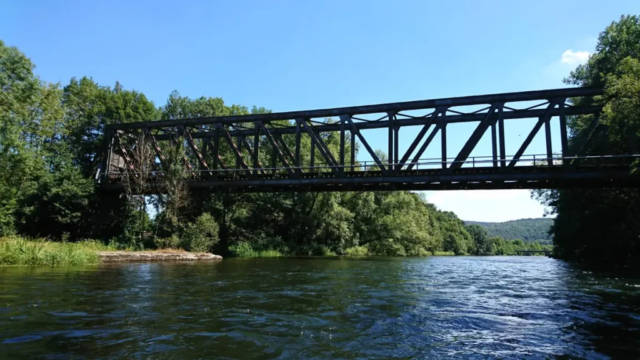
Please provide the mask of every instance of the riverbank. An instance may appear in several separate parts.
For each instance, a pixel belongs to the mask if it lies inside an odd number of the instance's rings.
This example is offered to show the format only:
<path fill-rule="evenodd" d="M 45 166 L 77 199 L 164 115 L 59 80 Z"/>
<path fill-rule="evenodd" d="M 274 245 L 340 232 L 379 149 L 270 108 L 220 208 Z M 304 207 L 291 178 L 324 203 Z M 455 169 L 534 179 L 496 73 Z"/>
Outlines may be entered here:
<path fill-rule="evenodd" d="M 222 256 L 204 252 L 189 252 L 182 250 L 165 249 L 167 250 L 143 251 L 101 251 L 97 252 L 101 262 L 145 262 L 168 261 L 218 261 L 222 260 Z"/>
<path fill-rule="evenodd" d="M 77 242 L 53 242 L 46 239 L 27 239 L 19 237 L 5 237 L 0 239 L 0 265 L 35 266 L 72 266 L 93 265 L 101 263 L 128 262 L 160 262 L 193 261 L 222 261 L 222 256 L 206 252 L 191 252 L 180 249 L 146 249 L 123 248 L 115 243 L 105 244 L 96 240 L 88 240 Z M 370 250 L 368 246 L 358 246 L 349 248 L 342 254 L 337 254 L 324 246 L 316 246 L 298 249 L 300 251 L 283 251 L 262 248 L 254 249 L 249 243 L 240 243 L 229 248 L 231 257 L 244 258 L 293 257 L 332 257 L 336 256 L 357 257 L 389 256 L 396 257 L 403 257 L 408 255 L 401 253 L 379 253 Z M 425 251 L 418 256 L 456 256 L 452 251 Z M 490 254 L 494 255 L 517 255 L 515 254 Z"/>
<path fill-rule="evenodd" d="M 75 243 L 61 242 L 53 242 L 42 239 L 37 239 L 29 240 L 17 237 L 0 238 L 0 265 L 48 266 L 75 266 L 96 264 L 100 262 L 100 258 L 96 252 L 103 250 L 111 250 L 112 248 L 97 241 L 87 241 Z"/>
<path fill-rule="evenodd" d="M 183 250 L 167 249 L 144 251 L 136 251 L 132 249 L 122 249 L 114 244 L 107 244 L 94 240 L 89 240 L 78 242 L 54 242 L 43 239 L 26 239 L 18 237 L 5 237 L 0 239 L 0 265 L 37 266 L 72 266 L 93 265 L 101 263 L 122 262 L 190 261 L 217 261 L 222 260 L 221 256 L 203 252 L 188 252 Z"/>

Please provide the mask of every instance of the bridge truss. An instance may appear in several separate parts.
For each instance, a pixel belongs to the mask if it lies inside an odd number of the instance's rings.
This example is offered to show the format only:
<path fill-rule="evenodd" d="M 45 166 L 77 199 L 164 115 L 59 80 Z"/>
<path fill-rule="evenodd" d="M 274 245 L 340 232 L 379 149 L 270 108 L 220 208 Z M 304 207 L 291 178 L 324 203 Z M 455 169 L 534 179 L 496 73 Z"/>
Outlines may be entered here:
<path fill-rule="evenodd" d="M 610 156 L 606 154 L 585 157 L 586 150 L 598 142 L 606 142 L 607 127 L 598 121 L 602 106 L 595 101 L 585 106 L 576 106 L 570 99 L 602 95 L 602 88 L 569 88 L 549 90 L 496 94 L 306 111 L 167 120 L 148 122 L 113 124 L 105 126 L 105 148 L 104 161 L 96 177 L 103 189 L 122 191 L 129 180 L 144 176 L 148 183 L 145 192 L 161 192 L 168 169 L 166 151 L 183 146 L 180 162 L 186 171 L 189 187 L 220 191 L 258 192 L 299 191 L 421 190 L 592 187 L 637 187 L 640 182 L 630 174 L 629 165 L 639 157 L 632 152 L 627 155 Z M 505 130 L 508 123 L 532 118 L 537 121 L 514 154 L 506 154 Z M 447 152 L 447 126 L 458 123 L 475 123 L 476 127 L 460 151 L 451 158 Z M 591 115 L 592 120 L 584 138 L 570 146 L 568 139 L 567 118 L 576 115 Z M 386 160 L 376 153 L 365 135 L 366 130 L 383 129 L 387 137 Z M 492 154 L 484 157 L 471 157 L 471 153 L 487 131 L 490 135 Z M 539 131 L 544 132 L 547 153 L 531 155 L 525 152 Z M 553 153 L 551 137 L 552 121 L 558 118 L 561 148 L 559 153 Z M 424 159 L 424 153 L 436 137 L 440 138 L 440 156 L 436 159 Z M 411 131 L 415 136 L 404 153 L 399 152 L 400 130 Z M 142 148 L 152 148 L 151 165 L 144 165 L 136 156 Z M 363 154 L 373 160 L 360 162 L 356 156 Z M 359 153 L 356 148 L 361 145 L 363 149 Z"/>

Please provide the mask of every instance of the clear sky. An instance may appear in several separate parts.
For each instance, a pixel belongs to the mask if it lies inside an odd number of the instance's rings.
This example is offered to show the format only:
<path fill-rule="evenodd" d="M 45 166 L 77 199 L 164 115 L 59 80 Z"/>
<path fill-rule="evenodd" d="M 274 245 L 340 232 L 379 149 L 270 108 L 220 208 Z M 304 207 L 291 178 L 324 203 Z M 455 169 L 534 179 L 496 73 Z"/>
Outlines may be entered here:
<path fill-rule="evenodd" d="M 562 79 L 594 50 L 598 33 L 623 14 L 640 13 L 640 0 L 521 1 L 352 0 L 318 1 L 241 0 L 215 1 L 50 1 L 4 0 L 0 3 L 0 39 L 26 53 L 37 65 L 36 72 L 43 80 L 65 84 L 72 77 L 90 76 L 103 85 L 113 85 L 118 80 L 127 88 L 143 92 L 158 105 L 163 105 L 172 90 L 191 97 L 208 96 L 222 97 L 228 104 L 264 106 L 274 111 L 298 110 L 563 87 Z M 541 216 L 544 209 L 523 190 L 428 192 L 428 199 L 440 208 L 454 211 L 465 220 L 498 221 Z M 507 131 L 507 152 L 512 154 L 534 124 L 524 122 Z M 449 154 L 455 154 L 473 129 L 461 128 L 455 131 L 449 130 Z M 416 133 L 408 130 L 401 133 L 401 151 L 407 147 Z M 380 134 L 372 134 L 372 146 L 386 150 L 386 139 Z M 527 153 L 544 153 L 542 139 L 536 138 Z M 472 155 L 490 155 L 484 139 Z M 438 157 L 436 152 L 427 152 L 426 157 Z M 440 148 L 435 140 L 431 149 Z"/>

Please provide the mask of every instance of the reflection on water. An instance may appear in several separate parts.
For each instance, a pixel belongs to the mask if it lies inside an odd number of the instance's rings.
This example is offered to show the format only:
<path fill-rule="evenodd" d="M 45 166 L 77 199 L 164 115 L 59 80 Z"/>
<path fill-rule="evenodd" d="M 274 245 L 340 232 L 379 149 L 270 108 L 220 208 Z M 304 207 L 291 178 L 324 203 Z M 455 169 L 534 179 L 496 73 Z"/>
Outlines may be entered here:
<path fill-rule="evenodd" d="M 453 357 L 543 358 L 561 355 L 583 358 L 640 358 L 640 280 L 585 271 L 560 261 L 541 257 L 435 257 L 424 259 L 231 259 L 216 263 L 184 264 L 131 264 L 70 269 L 0 268 L 0 357 L 15 358 L 37 357 L 62 358 L 148 358 L 416 358 Z"/>

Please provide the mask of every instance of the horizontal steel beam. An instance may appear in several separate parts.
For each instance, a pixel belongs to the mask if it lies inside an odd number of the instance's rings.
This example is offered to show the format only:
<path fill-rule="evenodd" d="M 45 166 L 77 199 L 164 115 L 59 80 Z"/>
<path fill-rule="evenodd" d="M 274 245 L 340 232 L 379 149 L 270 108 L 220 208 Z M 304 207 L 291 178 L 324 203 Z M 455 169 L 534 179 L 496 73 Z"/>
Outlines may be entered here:
<path fill-rule="evenodd" d="M 609 169 L 578 168 L 567 173 L 561 166 L 541 172 L 539 167 L 523 166 L 509 172 L 485 169 L 481 172 L 472 169 L 456 172 L 437 171 L 415 175 L 387 176 L 380 172 L 367 177 L 328 177 L 306 178 L 214 180 L 189 181 L 189 186 L 194 189 L 202 188 L 211 191 L 257 192 L 287 191 L 347 191 L 385 189 L 389 190 L 454 189 L 490 189 L 584 187 L 640 187 L 640 177 L 631 174 L 623 167 L 614 167 Z M 121 183 L 104 183 L 100 186 L 105 190 L 120 191 L 123 187 Z"/>
<path fill-rule="evenodd" d="M 298 111 L 249 115 L 167 120 L 147 122 L 112 124 L 106 125 L 105 129 L 116 130 L 169 127 L 182 126 L 194 126 L 210 124 L 221 124 L 244 123 L 258 121 L 265 122 L 279 120 L 292 120 L 298 118 L 318 118 L 337 117 L 341 115 L 359 115 L 377 113 L 396 113 L 405 111 L 434 108 L 441 106 L 448 107 L 489 104 L 497 102 L 508 102 L 546 100 L 554 98 L 566 98 L 588 96 L 594 96 L 603 94 L 603 88 L 565 88 L 560 89 L 520 92 L 438 99 L 359 106 L 303 111 Z"/>
<path fill-rule="evenodd" d="M 435 124 L 444 123 L 448 124 L 481 121 L 486 117 L 486 114 L 480 113 L 476 114 L 456 115 L 439 116 L 434 122 Z M 552 110 L 552 116 L 559 116 L 562 112 L 566 115 L 580 115 L 597 113 L 601 111 L 602 106 L 581 106 L 563 109 L 565 110 L 557 109 Z M 503 112 L 503 119 L 508 120 L 531 118 L 537 118 L 545 114 L 546 109 L 540 109 L 538 110 L 520 110 Z M 389 121 L 365 122 L 358 122 L 354 121 L 354 125 L 360 130 L 387 128 L 389 127 Z M 411 118 L 409 119 L 398 119 L 393 122 L 399 126 L 413 126 L 424 125 L 426 119 L 422 118 L 415 119 Z M 335 124 L 317 125 L 312 128 L 317 132 L 325 132 L 340 131 L 340 123 L 334 123 Z M 296 134 L 296 128 L 293 124 L 291 127 L 278 128 L 274 127 L 268 128 L 271 134 Z M 255 130 L 233 130 L 228 132 L 232 136 L 246 136 L 254 134 Z M 213 136 L 214 132 L 191 132 L 192 138 L 204 138 Z M 172 136 L 169 134 L 155 135 L 156 140 L 167 140 Z M 498 114 L 490 115 L 490 119 L 497 118 Z"/>

